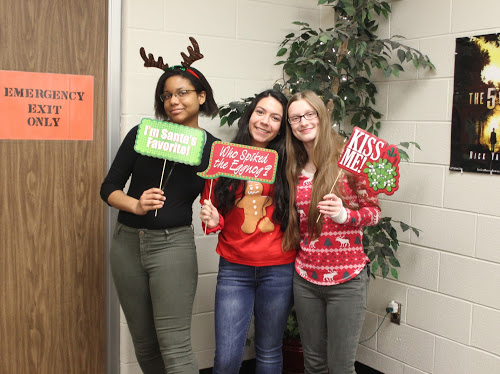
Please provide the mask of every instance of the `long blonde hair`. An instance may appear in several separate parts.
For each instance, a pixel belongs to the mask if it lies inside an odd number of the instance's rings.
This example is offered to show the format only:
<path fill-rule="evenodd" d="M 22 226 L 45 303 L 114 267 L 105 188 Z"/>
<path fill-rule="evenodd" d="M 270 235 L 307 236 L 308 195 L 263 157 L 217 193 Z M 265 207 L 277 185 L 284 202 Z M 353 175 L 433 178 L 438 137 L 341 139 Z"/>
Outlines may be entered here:
<path fill-rule="evenodd" d="M 288 109 L 294 101 L 304 100 L 318 112 L 319 125 L 314 144 L 312 161 L 316 169 L 313 180 L 307 225 L 309 233 L 312 239 L 316 239 L 321 233 L 323 223 L 321 219 L 317 222 L 319 211 L 317 206 L 324 196 L 329 193 L 340 171 L 341 171 L 337 164 L 344 145 L 344 138 L 332 129 L 327 109 L 322 100 L 312 91 L 303 91 L 293 95 L 288 103 Z M 308 160 L 308 155 L 302 142 L 294 136 L 288 123 L 286 131 L 286 148 L 287 156 L 286 173 L 290 189 L 289 212 L 289 222 L 283 237 L 282 247 L 284 251 L 297 249 L 300 243 L 299 218 L 295 205 L 296 188 L 300 174 Z M 344 201 L 340 187 L 341 183 L 336 183 L 333 192 Z M 353 176 L 346 174 L 350 185 L 354 186 Z"/>

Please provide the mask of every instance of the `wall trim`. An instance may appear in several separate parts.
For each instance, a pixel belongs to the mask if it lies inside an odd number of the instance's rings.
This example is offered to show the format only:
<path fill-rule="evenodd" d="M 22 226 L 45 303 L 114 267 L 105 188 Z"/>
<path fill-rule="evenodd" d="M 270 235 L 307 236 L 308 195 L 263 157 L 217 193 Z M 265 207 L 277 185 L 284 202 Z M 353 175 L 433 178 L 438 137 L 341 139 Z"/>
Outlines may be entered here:
<path fill-rule="evenodd" d="M 122 25 L 122 0 L 108 0 L 108 57 L 107 80 L 107 148 L 106 173 L 109 168 L 119 147 L 120 143 L 121 102 L 121 47 L 122 35 L 121 31 Z M 120 374 L 120 315 L 119 304 L 112 278 L 109 263 L 109 252 L 113 229 L 117 216 L 116 210 L 108 206 L 106 210 L 105 226 L 106 250 L 106 325 L 107 347 L 107 374 Z"/>

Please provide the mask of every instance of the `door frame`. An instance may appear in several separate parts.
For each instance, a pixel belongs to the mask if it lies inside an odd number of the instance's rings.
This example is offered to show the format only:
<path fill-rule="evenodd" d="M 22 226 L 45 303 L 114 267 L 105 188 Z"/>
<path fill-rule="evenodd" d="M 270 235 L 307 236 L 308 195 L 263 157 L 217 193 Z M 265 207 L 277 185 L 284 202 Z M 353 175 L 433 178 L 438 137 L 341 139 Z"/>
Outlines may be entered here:
<path fill-rule="evenodd" d="M 121 102 L 121 48 L 122 34 L 121 30 L 122 24 L 122 0 L 108 0 L 108 55 L 107 78 L 107 153 L 107 159 L 106 166 L 108 171 L 120 144 Z M 117 211 L 107 205 L 104 223 L 105 224 L 106 254 L 106 319 L 107 355 L 107 374 L 120 374 L 120 307 L 111 274 L 109 262 L 109 253 L 112 236 L 113 228 L 117 218 Z"/>

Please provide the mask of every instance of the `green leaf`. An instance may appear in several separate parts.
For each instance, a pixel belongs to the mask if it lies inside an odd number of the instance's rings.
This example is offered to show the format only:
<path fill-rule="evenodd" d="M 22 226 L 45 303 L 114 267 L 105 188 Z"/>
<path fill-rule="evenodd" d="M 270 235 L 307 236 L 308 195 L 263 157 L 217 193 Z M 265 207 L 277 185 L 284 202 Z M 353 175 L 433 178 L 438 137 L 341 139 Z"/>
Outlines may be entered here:
<path fill-rule="evenodd" d="M 421 150 L 421 148 L 419 144 L 415 142 L 409 142 L 409 143 L 414 145 L 417 149 Z"/>
<path fill-rule="evenodd" d="M 352 118 L 351 121 L 352 124 L 356 124 L 359 123 L 361 115 L 359 112 L 357 113 L 355 113 Z"/>
<path fill-rule="evenodd" d="M 396 257 L 390 257 L 389 260 L 390 264 L 395 267 L 400 267 L 400 264 Z"/>
<path fill-rule="evenodd" d="M 398 42 L 392 41 L 390 41 L 391 46 L 393 50 L 398 48 L 402 45 Z"/>
<path fill-rule="evenodd" d="M 378 270 L 379 266 L 379 263 L 377 261 L 373 261 L 371 264 L 371 269 L 372 273 L 374 273 Z"/>
<path fill-rule="evenodd" d="M 393 258 L 394 256 L 394 254 L 391 247 L 385 246 L 383 247 L 382 248 L 382 253 L 387 257 Z M 391 242 L 389 242 L 385 245 L 387 245 Z"/>
<path fill-rule="evenodd" d="M 221 107 L 219 111 L 219 115 L 222 119 L 222 117 L 227 115 L 231 110 L 231 108 L 229 107 Z"/>
<path fill-rule="evenodd" d="M 409 142 L 401 142 L 399 145 L 407 149 L 409 148 Z"/>
<path fill-rule="evenodd" d="M 398 149 L 399 154 L 401 159 L 403 159 L 407 161 L 409 160 L 409 156 L 406 151 L 402 150 L 403 149 Z"/>
<path fill-rule="evenodd" d="M 228 104 L 231 109 L 236 109 L 238 106 L 238 102 L 236 101 L 232 101 Z"/>
<path fill-rule="evenodd" d="M 286 53 L 288 49 L 284 47 L 282 48 L 277 52 L 277 56 L 280 57 L 284 55 L 286 54 L 284 53 Z"/>
<path fill-rule="evenodd" d="M 398 70 L 400 71 L 404 71 L 404 69 L 401 65 L 397 64 L 393 64 L 392 66 L 393 68 Z"/>
<path fill-rule="evenodd" d="M 385 262 L 381 264 L 382 273 L 382 277 L 385 278 L 386 278 L 389 272 L 389 267 Z"/>
<path fill-rule="evenodd" d="M 351 4 L 348 5 L 346 4 L 344 9 L 346 13 L 350 16 L 354 16 L 356 12 L 356 11 L 355 7 Z"/>
<path fill-rule="evenodd" d="M 234 111 L 232 112 L 231 112 L 227 118 L 228 118 L 228 126 L 231 126 L 235 120 L 237 120 L 241 116 L 239 112 L 235 111 Z"/>
<path fill-rule="evenodd" d="M 365 63 L 364 66 L 367 73 L 368 77 L 371 77 L 371 69 L 368 64 Z"/>
<path fill-rule="evenodd" d="M 367 256 L 370 260 L 371 261 L 373 261 L 375 259 L 376 253 L 372 251 L 373 252 L 369 252 Z"/>
<path fill-rule="evenodd" d="M 365 43 L 364 41 L 362 44 L 361 42 L 360 49 L 360 56 L 364 56 L 363 55 L 366 49 L 367 45 L 366 41 Z"/>
<path fill-rule="evenodd" d="M 391 268 L 391 275 L 392 275 L 394 279 L 398 280 L 398 273 L 397 269 L 393 268 Z"/>
<path fill-rule="evenodd" d="M 418 229 L 414 228 L 412 228 L 412 230 L 415 234 L 418 238 L 420 233 Z"/>
<path fill-rule="evenodd" d="M 326 3 L 328 1 L 326 0 L 318 0 L 318 5 L 322 5 Z"/>
<path fill-rule="evenodd" d="M 393 228 L 391 224 L 391 227 L 389 231 L 389 236 L 395 241 L 397 241 L 397 232 L 394 227 Z"/>
<path fill-rule="evenodd" d="M 400 225 L 403 232 L 408 231 L 406 230 L 410 229 L 410 226 L 403 222 L 400 222 Z"/>
<path fill-rule="evenodd" d="M 398 49 L 397 54 L 400 61 L 402 64 L 405 60 L 406 58 L 406 54 L 403 49 Z"/>

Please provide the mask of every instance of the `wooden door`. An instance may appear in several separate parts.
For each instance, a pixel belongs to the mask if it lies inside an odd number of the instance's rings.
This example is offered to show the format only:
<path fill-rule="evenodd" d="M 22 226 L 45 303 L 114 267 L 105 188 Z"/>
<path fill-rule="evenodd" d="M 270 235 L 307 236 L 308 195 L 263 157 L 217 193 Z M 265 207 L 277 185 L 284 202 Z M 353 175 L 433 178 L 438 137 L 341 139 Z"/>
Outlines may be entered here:
<path fill-rule="evenodd" d="M 92 374 L 105 373 L 106 361 L 104 208 L 99 196 L 99 187 L 105 171 L 107 24 L 107 0 L 0 0 L 0 70 L 6 70 L 94 76 L 93 141 L 0 140 L 0 374 Z"/>

